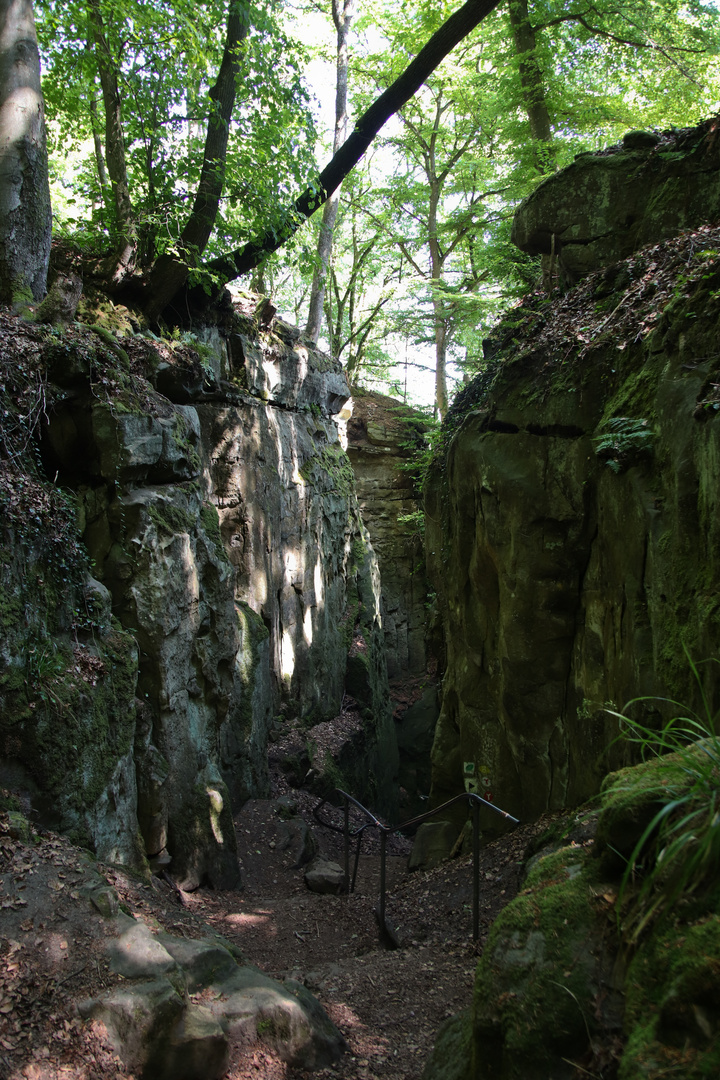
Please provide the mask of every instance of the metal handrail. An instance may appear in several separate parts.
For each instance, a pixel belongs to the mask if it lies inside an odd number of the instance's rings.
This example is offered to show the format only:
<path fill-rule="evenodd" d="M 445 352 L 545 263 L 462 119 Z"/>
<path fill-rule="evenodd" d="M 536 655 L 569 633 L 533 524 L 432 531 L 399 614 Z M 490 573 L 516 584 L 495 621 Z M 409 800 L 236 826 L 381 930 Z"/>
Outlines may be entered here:
<path fill-rule="evenodd" d="M 320 811 L 327 801 L 327 797 L 321 800 L 313 810 L 314 817 L 322 826 L 344 835 L 344 846 L 345 893 L 354 892 L 362 838 L 365 829 L 376 828 L 380 831 L 380 895 L 378 917 L 381 930 L 390 933 L 385 920 L 386 880 L 386 846 L 387 836 L 419 825 L 461 801 L 470 803 L 473 810 L 473 941 L 479 940 L 479 855 L 480 849 L 479 814 L 482 807 L 492 810 L 514 824 L 518 824 L 520 820 L 473 792 L 464 792 L 427 812 L 394 826 L 388 826 L 354 797 L 341 789 L 334 790 L 344 801 L 344 824 L 342 828 L 320 818 Z M 368 820 L 354 830 L 350 829 L 349 813 L 351 803 L 364 814 Z M 349 872 L 350 838 L 357 838 L 354 868 L 351 882 Z"/>

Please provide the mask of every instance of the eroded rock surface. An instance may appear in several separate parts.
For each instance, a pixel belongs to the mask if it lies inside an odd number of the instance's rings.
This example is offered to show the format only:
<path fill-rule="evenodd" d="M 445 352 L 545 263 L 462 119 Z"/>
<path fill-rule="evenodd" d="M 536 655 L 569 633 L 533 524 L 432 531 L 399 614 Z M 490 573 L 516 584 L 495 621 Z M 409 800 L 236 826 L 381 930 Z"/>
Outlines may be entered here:
<path fill-rule="evenodd" d="M 434 675 L 437 659 L 426 634 L 429 599 L 425 563 L 424 529 L 419 492 L 412 472 L 413 458 L 423 446 L 424 417 L 393 398 L 357 388 L 353 389 L 352 412 L 347 424 L 348 454 L 353 467 L 360 509 L 378 560 L 381 579 L 381 614 L 388 673 L 393 697 L 399 756 L 400 815 L 402 820 L 423 812 L 430 787 L 430 752 L 439 710 Z"/>
<path fill-rule="evenodd" d="M 268 791 L 267 735 L 274 718 L 318 722 L 339 713 L 347 680 L 356 683 L 364 730 L 355 750 L 366 782 L 360 796 L 390 809 L 397 758 L 384 655 L 377 562 L 357 507 L 352 469 L 338 439 L 335 417 L 350 393 L 339 363 L 299 342 L 298 333 L 278 320 L 263 330 L 244 314 L 226 312 L 199 342 L 170 343 L 136 333 L 130 320 L 119 339 L 102 327 L 71 326 L 59 337 L 29 326 L 25 330 L 35 363 L 52 378 L 56 405 L 42 434 L 45 472 L 79 493 L 79 526 L 93 564 L 93 579 L 83 569 L 81 547 L 53 563 L 53 532 L 34 543 L 6 521 L 1 591 L 9 631 L 2 640 L 3 772 L 54 825 L 71 830 L 107 859 L 139 866 L 146 856 L 171 871 L 181 888 L 230 888 L 240 883 L 231 805 Z M 17 498 L 7 495 L 18 521 L 24 519 Z M 27 676 L 35 657 L 42 663 L 33 683 Z M 38 500 L 47 499 L 42 480 L 33 480 Z M 36 520 L 53 520 L 49 507 Z M 77 595 L 84 578 L 85 600 Z"/>
<path fill-rule="evenodd" d="M 345 1040 L 314 997 L 301 984 L 288 980 L 280 984 L 254 968 L 241 965 L 219 940 L 186 940 L 164 932 L 155 936 L 144 922 L 120 915 L 115 921 L 119 936 L 107 941 L 112 970 L 129 981 L 79 1005 L 80 1015 L 100 1023 L 110 1044 L 129 1069 L 148 1080 L 197 1080 L 220 1078 L 228 1069 L 232 1040 L 242 1039 L 245 1044 L 263 1040 L 290 1065 L 310 1070 L 332 1065 L 346 1050 Z M 187 999 L 189 995 L 202 995 L 202 1003 Z"/>
<path fill-rule="evenodd" d="M 352 414 L 347 424 L 348 453 L 355 475 L 359 505 L 379 562 L 382 584 L 382 612 L 389 679 L 424 674 L 426 670 L 425 618 L 427 597 L 422 530 L 419 520 L 420 498 L 409 468 L 414 448 L 421 444 L 424 425 L 422 417 L 396 400 L 377 393 L 354 388 L 352 402 Z"/>

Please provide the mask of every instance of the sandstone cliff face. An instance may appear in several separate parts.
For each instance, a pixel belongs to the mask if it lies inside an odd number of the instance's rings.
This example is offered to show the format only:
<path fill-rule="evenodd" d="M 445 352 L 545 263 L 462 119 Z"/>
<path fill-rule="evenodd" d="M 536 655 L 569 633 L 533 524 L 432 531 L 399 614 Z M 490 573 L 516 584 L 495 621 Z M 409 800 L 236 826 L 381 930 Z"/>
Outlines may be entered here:
<path fill-rule="evenodd" d="M 95 567 L 85 587 L 103 613 L 81 623 L 75 615 L 82 590 L 81 555 L 76 555 L 66 597 L 52 562 L 40 554 L 36 581 L 20 573 L 18 561 L 30 557 L 6 522 L 3 564 L 4 635 L 0 687 L 5 708 L 0 752 L 5 775 L 18 777 L 38 807 L 53 802 L 56 823 L 92 843 L 102 857 L 137 865 L 146 855 L 167 861 L 180 884 L 189 889 L 204 879 L 219 888 L 239 882 L 232 817 L 233 803 L 267 792 L 267 732 L 275 715 L 321 720 L 339 711 L 353 639 L 362 639 L 366 656 L 368 721 L 362 753 L 378 765 L 373 778 L 380 803 L 390 790 L 396 756 L 381 638 L 377 565 L 355 502 L 352 474 L 333 419 L 350 393 L 338 364 L 301 346 L 290 327 L 260 333 L 250 319 L 237 316 L 205 334 L 206 346 L 198 350 L 130 334 L 119 343 L 105 333 L 74 327 L 58 338 L 37 328 L 27 330 L 37 371 L 48 372 L 56 402 L 43 433 L 44 472 L 78 493 L 82 536 Z M 61 662 L 42 679 L 47 692 L 37 712 L 27 677 L 34 641 L 53 650 L 62 636 Z M 106 694 L 98 706 L 88 699 L 82 663 L 72 665 L 72 636 L 91 658 L 92 698 Z M 64 708 L 78 682 L 81 707 L 68 716 Z M 30 612 L 28 635 L 15 626 L 23 610 Z M 44 766 L 47 752 L 61 756 L 56 770 Z M 38 489 L 53 491 L 53 485 L 38 479 Z M 101 727 L 91 720 L 105 706 Z M 53 592 L 41 602 L 48 581 Z"/>
<path fill-rule="evenodd" d="M 429 655 L 426 638 L 428 595 L 420 496 L 410 469 L 413 453 L 421 446 L 425 427 L 422 416 L 392 398 L 370 391 L 353 388 L 352 413 L 347 422 L 348 456 L 353 468 L 359 506 L 377 557 L 381 580 L 382 633 L 393 702 L 399 756 L 398 783 L 402 821 L 424 812 L 430 785 L 430 752 L 439 711 L 434 674 L 435 657 Z"/>
<path fill-rule="evenodd" d="M 433 757 L 433 797 L 437 802 L 462 790 L 467 762 L 499 806 L 526 820 L 549 808 L 576 804 L 594 794 L 621 750 L 611 743 L 617 732 L 603 705 L 622 705 L 639 695 L 662 695 L 699 705 L 683 648 L 698 662 L 717 654 L 720 643 L 720 568 L 718 564 L 718 500 L 720 496 L 720 374 L 715 341 L 720 310 L 718 298 L 720 233 L 707 227 L 593 275 L 556 304 L 519 307 L 493 337 L 494 360 L 458 399 L 446 424 L 445 453 L 437 463 L 426 501 L 429 568 L 443 615 L 448 661 Z M 705 664 L 700 670 L 711 702 L 717 702 L 717 665 Z M 649 701 L 643 707 L 649 723 L 658 721 L 663 706 Z M 483 827 L 492 830 L 495 818 L 489 813 Z"/>
<path fill-rule="evenodd" d="M 377 393 L 354 388 L 352 402 L 352 413 L 347 425 L 348 455 L 354 471 L 359 505 L 379 562 L 382 584 L 382 610 L 389 679 L 423 675 L 427 666 L 425 627 L 427 592 L 422 535 L 417 521 L 406 520 L 419 512 L 419 498 L 413 478 L 407 470 L 414 442 L 422 440 L 423 420 L 396 400 Z"/>

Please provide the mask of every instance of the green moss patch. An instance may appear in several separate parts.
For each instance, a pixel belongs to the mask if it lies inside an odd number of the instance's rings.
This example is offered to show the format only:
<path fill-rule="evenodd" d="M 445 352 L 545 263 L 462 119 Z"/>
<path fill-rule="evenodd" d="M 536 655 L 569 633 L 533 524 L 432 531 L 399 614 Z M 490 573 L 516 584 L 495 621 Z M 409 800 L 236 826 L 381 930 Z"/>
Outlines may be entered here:
<path fill-rule="evenodd" d="M 693 925 L 667 927 L 664 933 L 653 935 L 640 947 L 629 968 L 626 981 L 626 1022 L 628 1041 L 619 1072 L 619 1080 L 659 1080 L 669 1075 L 682 1076 L 684 1080 L 709 1080 L 720 1075 L 720 915 L 714 912 Z"/>
<path fill-rule="evenodd" d="M 548 1077 L 559 1058 L 568 1058 L 585 1053 L 593 1023 L 593 997 L 599 990 L 598 954 L 600 941 L 596 925 L 595 877 L 593 865 L 582 848 L 566 847 L 540 860 L 528 878 L 525 889 L 502 913 L 492 928 L 478 968 L 474 1003 L 475 1075 L 532 1078 Z M 511 1058 L 512 1067 L 496 1073 L 498 1062 Z"/>
<path fill-rule="evenodd" d="M 355 490 L 355 479 L 351 463 L 346 453 L 339 444 L 332 444 L 325 447 L 317 454 L 307 460 L 300 470 L 300 474 L 306 482 L 322 492 L 334 492 L 347 497 Z"/>
<path fill-rule="evenodd" d="M 260 645 L 269 638 L 269 631 L 261 617 L 246 602 L 238 602 L 236 607 L 240 640 L 240 646 L 235 663 L 242 688 L 240 706 L 236 713 L 236 721 L 243 736 L 248 738 L 252 728 L 254 717 L 253 701 L 257 668 L 260 661 Z"/>
<path fill-rule="evenodd" d="M 186 533 L 193 535 L 197 519 L 185 509 L 167 501 L 157 500 L 148 505 L 148 513 L 153 523 L 159 531 L 172 536 L 178 533 Z"/>
<path fill-rule="evenodd" d="M 204 503 L 200 512 L 200 518 L 205 534 L 214 546 L 217 557 L 228 564 L 229 560 L 222 539 L 220 528 L 220 523 L 217 508 L 212 503 Z"/>

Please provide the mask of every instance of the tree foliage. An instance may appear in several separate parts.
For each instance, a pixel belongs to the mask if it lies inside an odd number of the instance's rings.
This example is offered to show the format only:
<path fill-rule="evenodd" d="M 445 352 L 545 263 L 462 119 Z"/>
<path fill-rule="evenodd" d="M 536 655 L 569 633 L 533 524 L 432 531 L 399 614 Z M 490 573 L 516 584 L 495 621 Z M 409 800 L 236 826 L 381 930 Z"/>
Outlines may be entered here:
<path fill-rule="evenodd" d="M 378 315 L 385 325 L 405 334 L 409 326 L 423 364 L 433 347 L 438 372 L 449 357 L 457 369 L 482 365 L 482 342 L 500 306 L 539 282 L 539 269 L 514 250 L 508 237 L 514 207 L 548 171 L 568 163 L 576 153 L 613 143 L 632 127 L 661 128 L 691 124 L 718 107 L 718 16 L 698 2 L 594 4 L 549 0 L 513 0 L 489 16 L 426 80 L 420 91 L 400 112 L 402 122 L 378 140 L 375 179 L 365 200 L 365 211 L 376 227 L 375 257 L 393 257 L 399 248 L 406 256 L 406 272 L 412 279 Z M 367 0 L 358 27 L 373 28 L 373 48 L 355 59 L 355 92 L 360 102 L 393 76 L 443 16 L 442 5 L 431 13 L 412 4 Z M 336 266 L 348 261 L 339 236 Z M 443 412 L 444 396 L 441 384 L 436 401 Z M 383 29 L 383 47 L 377 48 L 377 28 Z"/>
<path fill-rule="evenodd" d="M 142 283 L 140 296 L 149 317 L 169 316 L 172 291 L 196 285 L 196 296 L 250 270 L 280 281 L 298 297 L 309 294 L 319 224 L 300 236 L 296 230 L 348 176 L 339 210 L 324 306 L 328 341 L 357 376 L 368 362 L 382 363 L 400 343 L 413 348 L 423 362 L 434 347 L 440 412 L 448 404 L 442 376 L 445 364 L 478 366 L 483 336 L 497 309 L 536 273 L 508 244 L 513 208 L 549 170 L 562 165 L 578 152 L 610 143 L 631 128 L 690 124 L 717 108 L 719 19 L 715 8 L 695 0 L 474 0 L 418 5 L 402 0 L 361 0 L 355 24 L 360 32 L 347 64 L 352 131 L 320 172 L 316 167 L 317 141 L 304 74 L 308 55 L 293 34 L 288 8 L 271 0 L 172 0 L 38 0 L 38 29 L 43 58 L 58 227 L 94 250 L 114 253 L 116 277 Z M 337 28 L 338 3 L 322 0 L 328 19 L 328 44 Z M 355 177 L 351 174 L 371 144 L 375 151 Z"/>
<path fill-rule="evenodd" d="M 197 3 L 175 0 L 170 8 L 157 0 L 122 0 L 118 3 L 94 0 L 102 15 L 110 58 L 118 79 L 130 194 L 141 237 L 141 262 L 145 264 L 178 245 L 200 183 L 207 126 L 218 111 L 211 94 L 221 68 L 229 6 L 219 0 Z M 278 219 L 283 207 L 314 169 L 315 133 L 302 73 L 306 58 L 303 49 L 284 32 L 274 5 L 263 0 L 241 8 L 250 29 L 238 48 L 235 103 L 230 122 L 224 184 L 219 211 L 206 251 L 212 256 Z M 81 232 L 92 245 L 116 238 L 118 222 L 107 206 L 92 141 L 95 113 L 102 108 L 97 52 L 87 44 L 92 40 L 91 5 L 81 0 L 44 0 L 40 4 L 39 32 L 45 67 L 44 89 L 51 132 L 55 175 L 61 173 L 60 156 L 73 155 L 74 172 L 62 171 L 62 181 L 72 193 L 77 213 L 59 222 L 76 236 Z"/>

